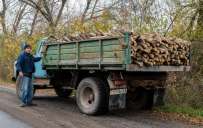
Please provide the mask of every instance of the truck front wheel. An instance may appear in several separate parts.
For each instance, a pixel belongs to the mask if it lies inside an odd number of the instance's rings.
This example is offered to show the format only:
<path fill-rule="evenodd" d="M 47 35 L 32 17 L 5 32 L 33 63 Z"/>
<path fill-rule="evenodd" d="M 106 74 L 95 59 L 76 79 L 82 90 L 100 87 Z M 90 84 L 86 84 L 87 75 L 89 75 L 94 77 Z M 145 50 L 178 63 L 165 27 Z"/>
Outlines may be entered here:
<path fill-rule="evenodd" d="M 93 77 L 89 77 L 82 80 L 79 84 L 78 89 L 77 87 L 76 98 L 77 104 L 81 112 L 89 115 L 93 115 L 102 114 L 108 111 L 109 93 L 109 89 L 107 85 L 101 80 L 97 78 Z"/>
<path fill-rule="evenodd" d="M 66 98 L 70 96 L 72 93 L 73 89 L 65 89 L 61 86 L 54 86 L 54 89 L 57 95 L 62 98 Z"/>

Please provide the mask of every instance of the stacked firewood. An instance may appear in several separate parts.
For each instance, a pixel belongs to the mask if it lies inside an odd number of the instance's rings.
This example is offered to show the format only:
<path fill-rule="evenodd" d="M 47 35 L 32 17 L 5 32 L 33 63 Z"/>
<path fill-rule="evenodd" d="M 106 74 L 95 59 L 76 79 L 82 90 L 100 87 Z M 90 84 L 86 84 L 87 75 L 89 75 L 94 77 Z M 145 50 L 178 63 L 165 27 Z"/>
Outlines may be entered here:
<path fill-rule="evenodd" d="M 167 65 L 189 65 L 190 47 L 190 42 L 181 39 L 175 38 L 167 38 L 160 35 L 156 33 L 147 33 L 149 34 L 144 34 L 140 36 L 135 34 L 134 33 L 131 37 L 131 55 L 133 63 L 138 65 L 141 66 L 148 66 Z"/>
<path fill-rule="evenodd" d="M 130 32 L 131 42 L 131 53 L 132 63 L 137 65 L 141 67 L 144 66 L 148 66 L 169 65 L 189 65 L 190 47 L 190 42 L 177 38 L 166 37 L 159 35 L 161 34 L 153 33 L 148 33 L 140 35 L 132 32 Z M 50 42 L 68 42 L 85 40 L 92 39 L 97 39 L 111 37 L 119 37 L 124 36 L 124 31 L 112 31 L 108 33 L 104 33 L 99 31 L 92 33 L 85 33 L 74 35 L 52 36 L 48 39 L 52 41 Z"/>
<path fill-rule="evenodd" d="M 124 31 L 118 31 L 120 30 L 116 31 L 117 30 L 106 33 L 108 32 L 105 33 L 100 31 L 98 31 L 91 33 L 80 33 L 72 35 L 54 35 L 56 36 L 51 35 L 49 38 L 50 41 L 53 42 L 57 41 L 58 42 L 67 42 L 78 41 L 92 39 L 107 38 L 109 37 L 122 36 L 124 35 Z"/>

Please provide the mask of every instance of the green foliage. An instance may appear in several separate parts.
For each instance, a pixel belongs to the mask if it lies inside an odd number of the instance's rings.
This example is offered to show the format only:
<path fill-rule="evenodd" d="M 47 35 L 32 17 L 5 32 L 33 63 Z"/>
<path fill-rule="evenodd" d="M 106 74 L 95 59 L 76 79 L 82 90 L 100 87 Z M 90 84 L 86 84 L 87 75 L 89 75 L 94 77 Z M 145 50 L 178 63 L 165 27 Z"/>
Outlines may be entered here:
<path fill-rule="evenodd" d="M 179 80 L 175 82 L 174 85 L 167 88 L 167 95 L 166 99 L 167 103 L 172 105 L 179 106 L 185 106 L 190 107 L 194 109 L 202 109 L 203 107 L 203 49 L 203 43 L 201 42 L 192 42 L 192 53 L 191 58 L 192 56 L 191 67 L 191 71 L 188 73 L 186 73 L 182 72 L 177 74 L 177 79 Z"/>
<path fill-rule="evenodd" d="M 184 105 L 194 108 L 203 108 L 203 96 L 202 92 L 203 90 L 201 86 L 203 85 L 194 85 L 197 83 L 192 84 L 191 82 L 194 82 L 194 80 L 189 80 L 189 79 L 187 80 L 182 80 L 181 79 L 182 83 L 176 83 L 176 86 L 168 88 L 167 89 L 167 100 L 166 98 L 167 103 L 168 103 L 179 106 Z"/>
<path fill-rule="evenodd" d="M 80 18 L 73 19 L 69 24 L 62 29 L 60 29 L 60 32 L 56 32 L 55 34 L 57 34 L 61 33 L 62 35 L 64 34 L 68 35 L 72 34 L 74 35 L 80 33 L 90 33 L 98 31 L 105 32 L 107 32 L 113 28 L 113 24 L 112 23 L 109 19 L 111 18 L 111 13 L 107 10 L 105 11 L 103 11 L 101 15 L 98 17 L 93 18 L 90 20 L 88 20 L 83 23 Z"/>
<path fill-rule="evenodd" d="M 20 48 L 22 41 L 26 41 L 27 42 L 31 45 L 33 46 L 33 53 L 35 49 L 35 45 L 37 41 L 42 36 L 39 32 L 39 34 L 35 34 L 34 36 L 30 36 L 26 34 L 22 34 L 21 36 L 14 37 L 16 36 L 10 35 L 5 35 L 0 38 L 1 42 L 0 51 L 1 51 L 0 62 L 0 77 L 3 79 L 7 80 L 11 79 L 13 71 L 13 64 L 20 52 Z"/>
<path fill-rule="evenodd" d="M 189 40 L 199 40 L 203 41 L 203 32 L 202 19 L 199 18 L 203 17 L 203 12 L 201 11 L 202 5 L 201 0 L 185 0 L 181 2 L 180 0 L 176 0 L 172 2 L 174 2 L 176 7 L 174 8 L 176 9 L 174 14 L 176 18 L 174 20 L 173 26 L 169 34 L 171 36 L 175 36 L 183 38 Z"/>
<path fill-rule="evenodd" d="M 194 117 L 203 117 L 203 108 L 195 109 L 191 107 L 182 105 L 181 107 L 179 104 L 179 106 L 171 104 L 168 104 L 164 106 L 156 109 L 157 110 L 163 112 L 168 112 L 183 114 Z"/>
<path fill-rule="evenodd" d="M 183 24 L 182 19 L 178 19 L 180 20 L 176 20 L 176 22 L 172 30 L 168 35 L 169 36 L 174 36 L 182 38 L 188 40 L 199 41 L 197 40 L 202 41 L 203 41 L 203 29 L 199 27 L 195 28 L 191 29 L 193 28 L 187 28 L 186 25 L 187 27 L 186 23 L 184 23 Z"/>

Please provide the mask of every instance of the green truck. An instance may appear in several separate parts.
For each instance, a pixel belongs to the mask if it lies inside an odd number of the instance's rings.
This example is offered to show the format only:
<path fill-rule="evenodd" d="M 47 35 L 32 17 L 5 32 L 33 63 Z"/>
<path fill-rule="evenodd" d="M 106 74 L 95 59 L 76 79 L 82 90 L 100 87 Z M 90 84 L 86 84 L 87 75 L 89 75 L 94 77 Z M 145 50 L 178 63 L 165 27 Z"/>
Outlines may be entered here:
<path fill-rule="evenodd" d="M 165 87 L 165 82 L 167 78 L 167 73 L 170 72 L 189 71 L 191 66 L 156 66 L 140 67 L 132 64 L 131 60 L 130 33 L 125 33 L 124 36 L 106 38 L 104 37 L 78 41 L 60 42 L 45 40 L 42 47 L 42 56 L 43 54 L 42 65 L 43 69 L 47 72 L 50 80 L 50 85 L 52 85 L 56 91 L 57 94 L 62 97 L 69 97 L 74 91 L 76 94 L 76 99 L 79 110 L 83 113 L 91 115 L 100 114 L 113 109 L 121 109 L 126 107 L 126 100 L 128 100 L 128 94 L 132 96 L 137 103 L 135 106 L 139 106 L 143 108 L 150 108 L 154 105 L 155 101 L 162 101 L 163 99 Z M 146 84 L 146 82 L 137 83 L 135 82 L 140 80 L 143 81 L 147 80 L 150 81 L 156 81 Z"/>

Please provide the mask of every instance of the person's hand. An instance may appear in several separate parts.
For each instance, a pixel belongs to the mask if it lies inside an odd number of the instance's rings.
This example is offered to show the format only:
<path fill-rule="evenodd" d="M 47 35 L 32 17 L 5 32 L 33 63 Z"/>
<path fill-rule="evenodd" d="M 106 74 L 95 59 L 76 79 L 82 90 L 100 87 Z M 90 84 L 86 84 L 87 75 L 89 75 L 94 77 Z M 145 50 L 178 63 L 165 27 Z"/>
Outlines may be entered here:
<path fill-rule="evenodd" d="M 21 72 L 19 72 L 19 76 L 22 77 L 23 77 L 23 73 Z"/>

